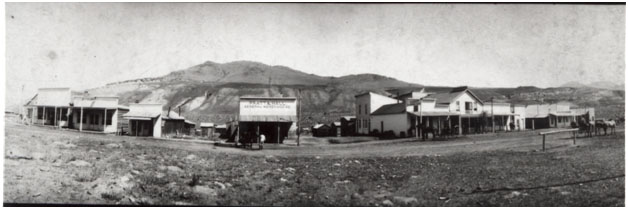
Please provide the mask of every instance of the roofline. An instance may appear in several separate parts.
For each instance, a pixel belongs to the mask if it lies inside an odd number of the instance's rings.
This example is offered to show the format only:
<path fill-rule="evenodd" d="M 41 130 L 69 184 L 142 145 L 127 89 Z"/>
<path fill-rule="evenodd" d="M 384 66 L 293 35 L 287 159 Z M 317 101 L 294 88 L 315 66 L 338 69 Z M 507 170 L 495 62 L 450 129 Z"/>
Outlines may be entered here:
<path fill-rule="evenodd" d="M 38 90 L 67 90 L 65 89 L 70 90 L 70 88 L 68 87 L 51 87 L 49 88 L 38 88 Z"/>
<path fill-rule="evenodd" d="M 295 100 L 298 98 L 294 97 L 239 97 L 240 100 L 260 99 L 275 100 Z"/>
<path fill-rule="evenodd" d="M 353 97 L 358 97 L 368 94 L 372 93 L 369 91 L 367 92 L 366 92 L 359 94 L 358 94 Z"/>

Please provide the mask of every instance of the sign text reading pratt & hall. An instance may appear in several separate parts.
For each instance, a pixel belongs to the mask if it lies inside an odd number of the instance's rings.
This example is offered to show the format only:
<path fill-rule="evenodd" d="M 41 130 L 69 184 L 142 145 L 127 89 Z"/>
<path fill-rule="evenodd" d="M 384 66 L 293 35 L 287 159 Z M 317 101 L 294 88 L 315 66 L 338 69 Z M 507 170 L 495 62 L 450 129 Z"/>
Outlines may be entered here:
<path fill-rule="evenodd" d="M 253 108 L 272 109 L 288 109 L 291 107 L 284 101 L 276 101 L 270 100 L 266 101 L 259 100 L 255 101 L 249 101 L 242 106 L 245 108 Z"/>

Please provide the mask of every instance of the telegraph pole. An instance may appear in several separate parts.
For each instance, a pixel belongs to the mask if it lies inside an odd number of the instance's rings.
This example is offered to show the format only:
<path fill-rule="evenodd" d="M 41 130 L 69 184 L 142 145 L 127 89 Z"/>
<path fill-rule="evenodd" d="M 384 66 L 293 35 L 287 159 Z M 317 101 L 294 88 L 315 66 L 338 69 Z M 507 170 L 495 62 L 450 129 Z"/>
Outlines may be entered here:
<path fill-rule="evenodd" d="M 298 89 L 297 94 L 298 92 L 297 99 L 298 111 L 299 111 L 297 115 L 297 146 L 300 146 L 300 136 L 301 128 L 300 124 L 301 116 L 302 112 L 301 114 L 301 89 Z"/>
<path fill-rule="evenodd" d="M 494 97 L 491 97 L 491 116 L 492 132 L 495 133 L 494 115 L 493 109 Z"/>

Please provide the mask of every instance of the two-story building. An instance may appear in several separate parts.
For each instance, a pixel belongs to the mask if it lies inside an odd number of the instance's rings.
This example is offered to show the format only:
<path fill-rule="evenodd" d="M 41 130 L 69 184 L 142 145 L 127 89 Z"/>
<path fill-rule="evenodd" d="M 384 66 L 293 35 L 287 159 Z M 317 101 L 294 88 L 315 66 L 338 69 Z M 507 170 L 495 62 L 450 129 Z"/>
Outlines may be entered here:
<path fill-rule="evenodd" d="M 368 135 L 371 131 L 371 114 L 381 107 L 385 105 L 390 104 L 400 103 L 400 101 L 396 99 L 380 94 L 372 92 L 366 92 L 355 96 L 356 108 L 355 106 L 356 114 L 356 129 L 355 133 L 358 135 Z"/>
<path fill-rule="evenodd" d="M 376 130 L 380 133 L 392 131 L 397 137 L 412 136 L 417 136 L 419 124 L 421 124 L 428 129 L 432 129 L 438 135 L 445 133 L 454 134 L 462 134 L 479 133 L 493 131 L 493 126 L 495 131 L 520 130 L 525 129 L 525 107 L 521 105 L 513 105 L 509 103 L 499 102 L 484 102 L 467 87 L 459 87 L 447 92 L 435 93 L 429 93 L 424 90 L 407 93 L 398 96 L 397 101 L 391 100 L 386 100 L 390 103 L 382 105 L 377 109 L 371 113 L 368 119 L 364 116 L 365 120 L 370 120 L 370 130 Z"/>

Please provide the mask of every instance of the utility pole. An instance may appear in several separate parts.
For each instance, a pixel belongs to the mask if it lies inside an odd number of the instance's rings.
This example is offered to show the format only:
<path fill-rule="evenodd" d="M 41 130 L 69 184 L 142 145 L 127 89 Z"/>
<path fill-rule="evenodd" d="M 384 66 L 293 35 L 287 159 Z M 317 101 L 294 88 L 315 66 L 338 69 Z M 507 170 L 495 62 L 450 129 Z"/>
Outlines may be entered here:
<path fill-rule="evenodd" d="M 494 115 L 493 109 L 494 97 L 491 97 L 491 116 L 492 132 L 495 133 Z"/>
<path fill-rule="evenodd" d="M 423 98 L 419 99 L 419 105 L 420 103 L 419 110 L 419 116 L 420 120 L 419 121 L 421 128 L 419 130 L 422 137 L 423 128 L 424 126 L 422 122 L 422 99 Z"/>
<path fill-rule="evenodd" d="M 299 111 L 297 115 L 297 146 L 300 146 L 300 137 L 301 127 L 300 123 L 301 119 L 301 99 L 301 89 L 298 89 L 297 94 L 298 92 L 297 99 L 298 111 Z"/>

